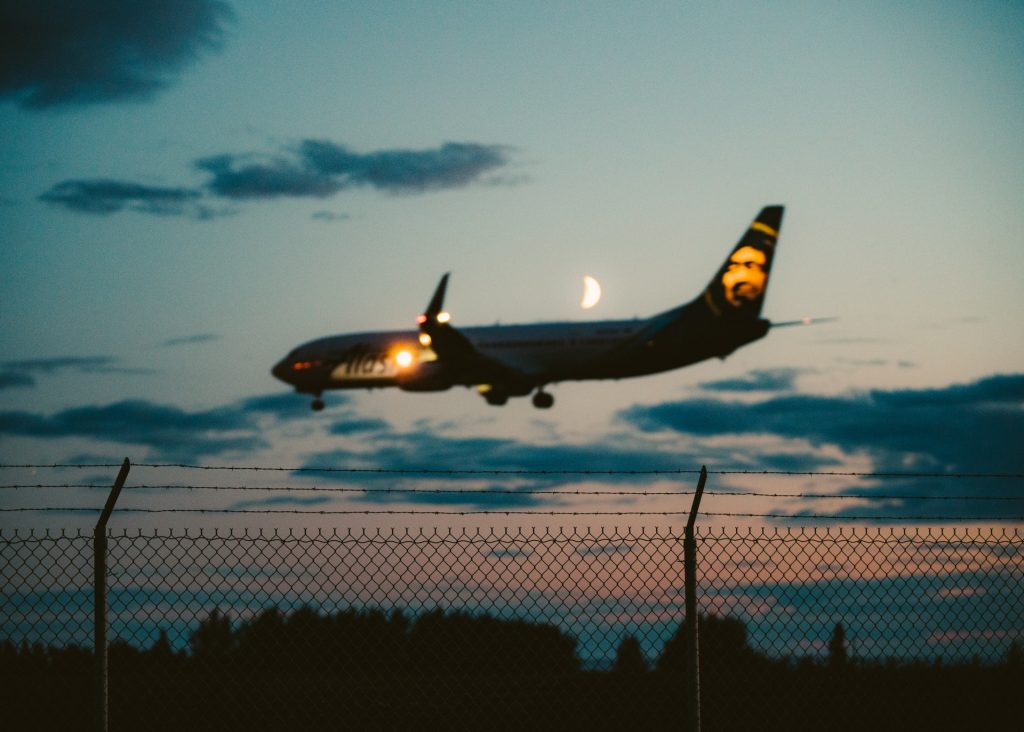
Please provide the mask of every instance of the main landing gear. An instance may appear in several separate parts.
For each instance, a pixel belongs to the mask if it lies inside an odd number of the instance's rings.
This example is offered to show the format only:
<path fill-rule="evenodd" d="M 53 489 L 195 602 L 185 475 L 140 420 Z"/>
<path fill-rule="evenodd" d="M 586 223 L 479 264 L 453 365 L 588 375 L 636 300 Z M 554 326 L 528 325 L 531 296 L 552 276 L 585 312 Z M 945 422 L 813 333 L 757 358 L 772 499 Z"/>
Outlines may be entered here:
<path fill-rule="evenodd" d="M 489 386 L 485 388 L 479 390 L 489 405 L 496 406 L 506 405 L 510 396 L 524 396 L 530 393 L 531 387 L 517 387 L 513 389 L 506 387 L 494 388 Z M 550 409 L 554 402 L 554 397 L 543 390 L 543 387 L 538 387 L 532 398 L 532 404 L 539 409 Z"/>
<path fill-rule="evenodd" d="M 539 409 L 546 409 L 551 408 L 554 402 L 554 397 L 550 394 L 539 389 L 533 396 L 532 399 L 533 406 Z"/>
<path fill-rule="evenodd" d="M 324 401 L 318 396 L 316 396 L 311 403 L 311 410 L 318 412 L 323 410 L 325 406 Z"/>

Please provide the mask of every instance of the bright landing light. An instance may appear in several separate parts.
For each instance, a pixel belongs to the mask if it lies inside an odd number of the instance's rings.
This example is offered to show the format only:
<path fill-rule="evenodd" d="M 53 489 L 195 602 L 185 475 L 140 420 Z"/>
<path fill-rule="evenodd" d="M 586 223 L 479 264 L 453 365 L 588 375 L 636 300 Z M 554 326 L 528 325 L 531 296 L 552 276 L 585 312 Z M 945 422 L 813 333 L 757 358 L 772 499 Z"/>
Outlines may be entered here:
<path fill-rule="evenodd" d="M 588 275 L 583 277 L 584 286 L 584 290 L 580 305 L 584 309 L 588 309 L 594 307 L 599 301 L 601 297 L 601 287 L 598 281 L 594 278 Z"/>
<path fill-rule="evenodd" d="M 413 356 L 411 352 L 407 350 L 400 350 L 395 356 L 395 361 L 400 368 L 407 368 L 413 363 Z"/>

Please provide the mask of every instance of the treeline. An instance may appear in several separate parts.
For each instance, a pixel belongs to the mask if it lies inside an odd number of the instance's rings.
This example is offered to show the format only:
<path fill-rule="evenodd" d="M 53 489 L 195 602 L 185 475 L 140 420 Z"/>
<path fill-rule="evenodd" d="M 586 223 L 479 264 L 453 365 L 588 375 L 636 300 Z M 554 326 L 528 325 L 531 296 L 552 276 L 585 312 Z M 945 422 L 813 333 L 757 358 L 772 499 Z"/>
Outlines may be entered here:
<path fill-rule="evenodd" d="M 116 640 L 110 647 L 110 729 L 418 729 L 679 729 L 685 718 L 686 643 L 683 624 L 651 663 L 633 635 L 618 639 L 614 664 L 607 673 L 583 670 L 575 639 L 549 624 L 438 610 L 410 617 L 400 612 L 346 610 L 327 615 L 305 607 L 288 614 L 272 608 L 242 622 L 214 609 L 192 630 L 187 650 L 174 650 L 165 633 L 147 650 Z M 703 729 L 977 729 L 1019 710 L 1019 689 L 1024 687 L 1024 655 L 1015 642 L 1000 664 L 876 663 L 849 657 L 842 624 L 835 625 L 824 658 L 772 659 L 750 647 L 743 622 L 711 615 L 699 618 Z M 0 650 L 0 728 L 69 730 L 90 727 L 94 661 L 90 650 L 2 642 Z"/>
<path fill-rule="evenodd" d="M 580 670 L 575 640 L 551 625 L 458 612 L 431 611 L 411 619 L 399 611 L 386 614 L 376 610 L 347 610 L 324 616 L 306 606 L 286 616 L 276 609 L 269 609 L 233 628 L 228 617 L 216 610 L 197 626 L 190 639 L 192 664 L 260 666 L 286 673 L 347 673 L 357 670 L 361 675 L 402 674 L 523 674 L 543 669 L 545 673 L 562 674 Z"/>

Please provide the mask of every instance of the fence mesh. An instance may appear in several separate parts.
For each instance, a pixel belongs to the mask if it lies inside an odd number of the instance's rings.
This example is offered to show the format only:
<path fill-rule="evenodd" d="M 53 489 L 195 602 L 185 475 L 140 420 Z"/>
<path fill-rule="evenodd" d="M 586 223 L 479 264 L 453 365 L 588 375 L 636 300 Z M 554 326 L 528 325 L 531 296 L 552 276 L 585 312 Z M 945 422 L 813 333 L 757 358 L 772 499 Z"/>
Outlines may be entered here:
<path fill-rule="evenodd" d="M 679 729 L 685 720 L 682 535 L 678 529 L 563 529 L 124 533 L 109 534 L 110 729 Z M 1024 673 L 1024 538 L 1018 530 L 726 529 L 697 530 L 703 729 L 946 729 L 984 726 L 1013 718 Z M 92 717 L 92 536 L 4 531 L 0 536 L 0 708 L 11 729 L 88 728 Z"/>

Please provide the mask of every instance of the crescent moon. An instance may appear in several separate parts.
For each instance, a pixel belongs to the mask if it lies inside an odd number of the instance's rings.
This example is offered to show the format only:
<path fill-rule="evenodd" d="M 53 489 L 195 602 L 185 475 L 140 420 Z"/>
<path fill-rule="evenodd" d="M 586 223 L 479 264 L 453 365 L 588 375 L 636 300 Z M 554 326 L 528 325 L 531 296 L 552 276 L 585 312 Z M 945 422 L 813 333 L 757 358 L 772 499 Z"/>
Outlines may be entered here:
<path fill-rule="evenodd" d="M 584 309 L 589 309 L 595 306 L 599 301 L 601 297 L 601 287 L 598 281 L 594 278 L 588 275 L 583 277 L 584 287 L 584 291 L 580 306 Z"/>

